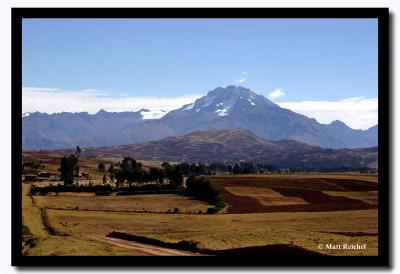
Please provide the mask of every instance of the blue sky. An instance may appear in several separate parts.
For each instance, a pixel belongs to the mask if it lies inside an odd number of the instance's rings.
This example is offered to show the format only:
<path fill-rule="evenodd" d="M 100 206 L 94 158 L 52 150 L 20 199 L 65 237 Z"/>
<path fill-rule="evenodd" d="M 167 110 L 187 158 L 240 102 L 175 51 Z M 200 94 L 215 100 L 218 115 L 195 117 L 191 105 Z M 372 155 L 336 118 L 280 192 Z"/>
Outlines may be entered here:
<path fill-rule="evenodd" d="M 275 91 L 274 101 L 284 103 L 311 101 L 337 101 L 354 97 L 377 98 L 377 21 L 373 19 L 147 19 L 62 19 L 23 19 L 23 86 L 71 93 L 89 89 L 109 94 L 146 98 L 167 97 L 173 98 L 182 97 L 188 98 L 197 97 L 216 87 L 229 85 L 241 79 L 241 85 L 265 96 Z"/>

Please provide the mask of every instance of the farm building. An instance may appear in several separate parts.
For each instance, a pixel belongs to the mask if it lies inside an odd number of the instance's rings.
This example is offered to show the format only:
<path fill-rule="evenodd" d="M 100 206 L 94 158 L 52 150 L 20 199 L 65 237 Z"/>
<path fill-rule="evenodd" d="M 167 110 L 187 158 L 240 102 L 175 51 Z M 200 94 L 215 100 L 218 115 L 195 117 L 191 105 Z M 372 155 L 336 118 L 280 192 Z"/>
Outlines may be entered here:
<path fill-rule="evenodd" d="M 79 173 L 77 177 L 79 178 L 90 179 L 90 174 L 88 173 Z"/>
<path fill-rule="evenodd" d="M 33 182 L 37 181 L 37 176 L 35 175 L 24 175 L 24 181 L 28 181 Z"/>
<path fill-rule="evenodd" d="M 53 177 L 58 175 L 55 173 L 45 172 L 41 172 L 36 174 L 38 175 L 36 176 L 44 178 L 48 178 Z"/>

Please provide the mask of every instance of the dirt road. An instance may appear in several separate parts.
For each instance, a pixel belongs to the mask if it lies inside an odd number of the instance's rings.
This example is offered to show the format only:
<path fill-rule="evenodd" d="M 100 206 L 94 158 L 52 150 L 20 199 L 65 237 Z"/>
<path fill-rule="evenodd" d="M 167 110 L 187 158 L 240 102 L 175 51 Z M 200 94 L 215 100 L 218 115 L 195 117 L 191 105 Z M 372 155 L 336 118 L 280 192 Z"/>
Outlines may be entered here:
<path fill-rule="evenodd" d="M 149 255 L 158 256 L 200 256 L 201 254 L 186 251 L 182 251 L 174 249 L 164 248 L 151 245 L 134 242 L 125 240 L 107 237 L 91 237 L 91 239 L 107 243 L 114 245 L 132 250 L 138 251 Z"/>

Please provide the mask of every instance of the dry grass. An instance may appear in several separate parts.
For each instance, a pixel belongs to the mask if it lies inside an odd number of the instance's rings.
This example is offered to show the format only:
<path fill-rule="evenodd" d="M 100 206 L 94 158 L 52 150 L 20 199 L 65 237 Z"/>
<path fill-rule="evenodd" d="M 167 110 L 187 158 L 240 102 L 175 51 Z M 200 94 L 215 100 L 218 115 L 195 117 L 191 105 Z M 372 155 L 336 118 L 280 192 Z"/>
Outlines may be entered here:
<path fill-rule="evenodd" d="M 103 236 L 113 231 L 117 231 L 154 238 L 170 242 L 177 242 L 183 240 L 193 240 L 199 242 L 200 247 L 215 249 L 224 249 L 258 245 L 279 244 L 287 243 L 297 245 L 315 251 L 333 255 L 377 255 L 377 236 L 349 236 L 333 234 L 337 232 L 377 233 L 377 210 L 348 211 L 340 212 L 274 213 L 239 214 L 198 215 L 164 214 L 147 214 L 111 212 L 48 210 L 50 221 L 56 229 L 76 236 L 81 235 Z M 319 250 L 317 245 L 321 243 L 344 244 L 367 244 L 367 250 Z"/>
<path fill-rule="evenodd" d="M 22 223 L 29 228 L 31 233 L 36 237 L 44 237 L 48 235 L 41 221 L 40 213 L 40 209 L 35 206 L 29 194 L 30 186 L 29 184 L 22 184 Z"/>
<path fill-rule="evenodd" d="M 266 188 L 246 187 L 241 187 L 231 186 L 229 187 L 225 187 L 226 190 L 235 195 L 239 196 L 243 196 L 252 197 L 258 200 L 261 204 L 266 206 L 279 205 L 289 205 L 304 204 L 308 204 L 303 199 L 295 197 L 288 197 L 270 189 Z"/>
<path fill-rule="evenodd" d="M 332 255 L 377 255 L 378 234 L 377 209 L 335 211 L 323 212 L 299 212 L 302 206 L 321 206 L 306 199 L 315 198 L 312 193 L 320 193 L 330 198 L 326 204 L 347 199 L 354 199 L 366 203 L 371 207 L 377 207 L 377 178 L 373 175 L 345 174 L 272 174 L 262 175 L 212 176 L 211 181 L 218 188 L 233 196 L 232 202 L 243 202 L 243 208 L 250 199 L 264 208 L 278 208 L 280 212 L 265 213 L 227 214 L 204 215 L 193 214 L 138 213 L 122 211 L 145 211 L 164 212 L 177 207 L 184 213 L 190 211 L 206 210 L 209 206 L 205 203 L 180 196 L 168 194 L 132 196 L 95 196 L 84 193 L 61 193 L 57 196 L 34 196 L 34 203 L 28 193 L 29 185 L 23 183 L 23 222 L 37 239 L 37 245 L 27 250 L 25 255 L 144 255 L 127 249 L 91 239 L 93 237 L 101 237 L 113 231 L 118 231 L 135 235 L 150 237 L 170 242 L 178 242 L 182 240 L 191 240 L 199 242 L 199 247 L 214 249 L 223 249 L 272 244 L 293 244 L 314 251 Z M 71 236 L 49 236 L 41 223 L 39 207 L 54 208 L 47 211 L 49 222 L 55 230 Z M 336 250 L 318 249 L 319 244 L 345 244 L 367 244 L 367 250 Z M 85 168 L 93 170 L 97 169 L 98 159 L 83 159 Z M 300 207 L 294 212 L 283 212 L 286 207 Z M 290 197 L 291 191 L 300 193 L 298 197 Z M 304 204 L 286 204 L 295 200 Z"/>
<path fill-rule="evenodd" d="M 22 253 L 27 256 L 50 256 L 54 255 L 67 256 L 79 255 L 96 256 L 106 255 L 110 256 L 115 255 L 121 256 L 128 255 L 147 255 L 147 253 L 138 252 L 108 244 L 107 243 L 97 242 L 85 237 L 67 236 L 53 236 L 48 234 L 41 220 L 40 210 L 36 203 L 33 202 L 29 194 L 30 184 L 22 184 L 22 214 L 23 218 L 22 222 L 29 230 L 33 234 L 28 237 L 33 240 L 34 245 L 30 246 L 25 246 Z"/>
<path fill-rule="evenodd" d="M 82 195 L 81 193 L 77 195 L 75 194 L 54 196 L 34 196 L 34 199 L 39 207 L 42 207 L 54 209 L 66 209 L 89 210 L 114 211 L 148 212 L 173 212 L 175 208 L 179 208 L 179 211 L 183 213 L 197 213 L 200 211 L 205 212 L 210 205 L 204 202 L 173 194 L 136 195 L 128 196 L 94 196 Z"/>
<path fill-rule="evenodd" d="M 22 151 L 22 161 L 35 160 L 41 160 L 45 166 L 44 170 L 57 173 L 60 165 L 60 159 L 64 156 L 69 154 L 55 151 Z M 84 154 L 80 156 L 79 160 L 80 172 L 90 173 L 91 177 L 96 178 L 102 178 L 103 174 L 98 171 L 98 164 L 101 162 L 105 164 L 107 170 L 110 164 L 120 162 L 124 159 L 122 158 L 89 158 L 84 156 Z M 139 160 L 143 165 L 144 169 L 148 169 L 151 167 L 161 167 L 162 161 L 145 161 Z"/>
<path fill-rule="evenodd" d="M 48 236 L 43 238 L 39 238 L 36 242 L 36 246 L 26 251 L 24 255 L 29 256 L 106 256 L 145 256 L 149 254 L 140 252 L 97 241 L 81 236 L 77 237 L 71 236 Z"/>

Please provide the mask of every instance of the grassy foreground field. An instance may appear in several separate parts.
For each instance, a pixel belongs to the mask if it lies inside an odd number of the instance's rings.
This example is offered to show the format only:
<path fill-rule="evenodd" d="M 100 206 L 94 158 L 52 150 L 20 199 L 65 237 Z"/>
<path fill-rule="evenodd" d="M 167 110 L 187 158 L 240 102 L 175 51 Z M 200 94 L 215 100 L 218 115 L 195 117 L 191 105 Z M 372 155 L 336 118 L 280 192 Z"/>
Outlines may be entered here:
<path fill-rule="evenodd" d="M 178 242 L 183 239 L 198 242 L 200 247 L 212 249 L 223 249 L 270 244 L 280 244 L 284 243 L 297 245 L 307 249 L 332 255 L 377 255 L 377 210 L 330 212 L 284 213 L 228 214 L 207 215 L 165 214 L 147 214 L 89 211 L 91 212 L 49 210 L 50 221 L 57 231 L 81 237 L 98 236 L 103 236 L 113 231 L 122 231 L 129 234 L 151 237 L 168 242 Z M 366 250 L 338 250 L 318 249 L 319 244 L 344 244 L 367 244 Z M 348 236 L 350 232 L 363 236 Z"/>
<path fill-rule="evenodd" d="M 80 193 L 68 193 L 70 194 L 55 196 L 35 196 L 34 199 L 38 206 L 39 207 L 53 209 L 64 209 L 87 210 L 131 212 L 151 212 L 168 213 L 173 212 L 176 207 L 180 213 L 194 213 L 205 212 L 210 205 L 204 202 L 173 194 L 154 194 L 127 196 L 107 196 L 83 195 Z"/>
<path fill-rule="evenodd" d="M 51 234 L 44 224 L 43 221 L 40 208 L 36 205 L 28 194 L 30 186 L 31 185 L 23 184 L 22 202 L 23 210 L 22 214 L 23 216 L 23 224 L 26 229 L 23 229 L 23 238 L 26 244 L 23 247 L 23 254 L 29 256 L 51 256 L 55 255 L 60 256 L 69 256 L 80 255 L 84 256 L 119 255 L 132 255 L 143 256 L 148 254 L 104 243 L 99 241 L 95 241 L 88 237 L 81 235 L 64 235 L 56 231 L 56 235 Z"/>
<path fill-rule="evenodd" d="M 242 203 L 253 201 L 245 209 L 233 214 L 217 214 L 213 215 L 195 214 L 197 210 L 203 210 L 209 206 L 202 202 L 179 196 L 167 194 L 128 196 L 96 196 L 86 193 L 61 194 L 57 196 L 28 196 L 29 184 L 23 184 L 23 222 L 32 235 L 26 237 L 35 239 L 33 246 L 26 245 L 24 249 L 25 255 L 146 255 L 148 254 L 111 241 L 104 241 L 106 235 L 115 231 L 137 236 L 143 236 L 167 242 L 175 243 L 184 240 L 197 242 L 198 247 L 216 250 L 278 244 L 290 244 L 312 251 L 335 256 L 352 255 L 377 255 L 377 235 L 378 229 L 376 204 L 377 200 L 376 182 L 369 177 L 366 181 L 346 175 L 345 179 L 330 178 L 332 174 L 325 177 L 321 173 L 318 177 L 312 176 L 299 177 L 265 175 L 251 176 L 211 176 L 212 183 L 221 190 L 228 205 L 228 212 Z M 365 245 L 365 249 L 327 249 L 328 244 L 334 245 L 353 244 Z M 320 206 L 325 203 L 334 206 L 337 202 L 352 201 L 339 210 L 326 210 Z M 280 211 L 263 212 L 263 210 L 248 212 L 252 204 L 257 203 L 264 208 L 280 208 Z M 304 192 L 311 191 L 325 196 L 329 200 L 310 199 Z M 355 199 L 358 205 L 370 205 L 362 210 L 351 210 Z M 168 208 L 180 207 L 180 214 L 167 213 Z M 301 206 L 314 206 L 315 211 L 304 210 Z M 287 208 L 294 208 L 295 212 L 289 212 Z M 293 189 L 302 191 L 290 194 Z M 43 221 L 43 209 L 45 213 L 45 225 Z"/>

